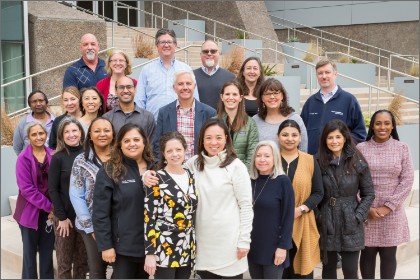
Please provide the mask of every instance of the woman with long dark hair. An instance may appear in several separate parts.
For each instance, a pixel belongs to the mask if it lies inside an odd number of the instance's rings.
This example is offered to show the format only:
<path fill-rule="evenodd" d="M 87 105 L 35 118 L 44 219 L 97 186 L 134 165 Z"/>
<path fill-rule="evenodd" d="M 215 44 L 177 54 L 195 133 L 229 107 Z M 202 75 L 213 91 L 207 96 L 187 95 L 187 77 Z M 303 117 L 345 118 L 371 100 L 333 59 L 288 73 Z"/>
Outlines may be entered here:
<path fill-rule="evenodd" d="M 318 162 L 321 168 L 324 190 L 324 196 L 322 201 L 319 205 L 322 258 L 323 263 L 322 274 L 322 279 L 337 279 L 337 253 L 340 253 L 342 260 L 342 268 L 345 279 L 358 279 L 358 263 L 360 251 L 364 248 L 364 223 L 367 218 L 370 207 L 375 197 L 369 166 L 361 153 L 356 149 L 347 125 L 342 120 L 334 119 L 326 124 L 321 134 L 318 155 Z"/>
<path fill-rule="evenodd" d="M 230 135 L 232 139 L 235 151 L 239 159 L 244 162 L 247 167 L 249 168 L 252 155 L 254 151 L 255 147 L 258 142 L 258 130 L 254 120 L 246 114 L 244 106 L 244 97 L 242 88 L 237 80 L 232 80 L 225 83 L 222 88 L 220 94 L 220 98 L 218 106 L 218 111 L 217 118 L 222 119 L 226 124 L 228 126 Z"/>
<path fill-rule="evenodd" d="M 364 279 L 371 279 L 375 278 L 376 257 L 379 252 L 380 259 L 380 279 L 394 279 L 397 266 L 396 253 L 398 245 L 408 242 L 410 238 L 408 223 L 405 211 L 404 203 L 413 186 L 414 176 L 413 165 L 408 145 L 399 141 L 395 118 L 389 110 L 379 110 L 372 115 L 366 141 L 357 145 L 357 147 L 367 160 L 372 175 L 372 179 L 375 192 L 375 199 L 369 211 L 368 219 L 365 225 L 365 249 L 361 250 L 360 264 L 361 274 Z"/>
<path fill-rule="evenodd" d="M 80 107 L 82 112 L 82 116 L 79 120 L 84 128 L 85 134 L 87 134 L 88 129 L 93 119 L 102 116 L 103 112 L 103 107 L 104 99 L 102 95 L 97 88 L 92 86 L 92 87 L 85 88 L 81 89 Z"/>
<path fill-rule="evenodd" d="M 115 138 L 115 133 L 111 122 L 103 117 L 98 117 L 92 121 L 88 129 L 84 147 L 84 151 L 75 158 L 70 179 L 70 188 L 69 193 L 71 202 L 75 210 L 76 215 L 75 224 L 77 230 L 82 237 L 86 248 L 89 266 L 89 279 L 105 279 L 107 263 L 103 261 L 96 244 L 94 230 L 92 223 L 92 214 L 93 196 L 96 178 L 97 173 L 104 163 L 110 159 L 111 147 Z"/>
<path fill-rule="evenodd" d="M 96 178 L 93 201 L 92 219 L 98 250 L 102 255 L 103 262 L 113 263 L 114 277 L 118 279 L 148 279 L 148 274 L 144 271 L 145 257 L 144 224 L 144 203 L 145 193 L 143 189 L 141 177 L 146 170 L 152 168 L 154 164 L 154 160 L 149 141 L 144 131 L 135 124 L 127 123 L 119 130 L 116 140 L 112 148 L 110 158 L 98 172 Z"/>

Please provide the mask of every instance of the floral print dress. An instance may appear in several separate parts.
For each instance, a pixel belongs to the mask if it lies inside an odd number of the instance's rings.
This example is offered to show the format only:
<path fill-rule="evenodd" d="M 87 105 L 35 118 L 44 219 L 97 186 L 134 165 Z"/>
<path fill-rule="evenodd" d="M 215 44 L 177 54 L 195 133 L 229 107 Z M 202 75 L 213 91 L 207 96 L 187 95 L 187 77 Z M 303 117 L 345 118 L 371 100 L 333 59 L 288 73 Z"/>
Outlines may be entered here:
<path fill-rule="evenodd" d="M 157 264 L 159 267 L 172 268 L 190 266 L 194 268 L 196 252 L 194 221 L 198 200 L 198 194 L 194 183 L 194 179 L 193 175 L 190 171 L 186 170 L 188 177 L 188 189 L 186 193 L 179 187 L 175 181 L 164 169 L 157 171 L 159 183 L 151 188 L 145 188 L 146 195 L 144 200 L 145 206 L 144 214 L 145 220 L 145 251 L 146 255 L 153 254 L 157 256 Z"/>

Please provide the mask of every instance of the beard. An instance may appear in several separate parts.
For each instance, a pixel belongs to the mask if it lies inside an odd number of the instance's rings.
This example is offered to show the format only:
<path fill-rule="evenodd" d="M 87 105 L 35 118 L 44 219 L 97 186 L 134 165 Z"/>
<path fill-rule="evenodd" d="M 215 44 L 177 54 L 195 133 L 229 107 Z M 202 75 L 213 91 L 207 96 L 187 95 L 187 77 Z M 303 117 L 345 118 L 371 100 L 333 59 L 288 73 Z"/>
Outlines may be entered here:
<path fill-rule="evenodd" d="M 205 66 L 208 67 L 212 67 L 216 64 L 215 63 L 214 59 L 209 59 L 205 60 Z"/>
<path fill-rule="evenodd" d="M 87 60 L 95 60 L 96 55 L 94 51 L 90 50 L 87 50 L 86 52 L 86 56 Z"/>

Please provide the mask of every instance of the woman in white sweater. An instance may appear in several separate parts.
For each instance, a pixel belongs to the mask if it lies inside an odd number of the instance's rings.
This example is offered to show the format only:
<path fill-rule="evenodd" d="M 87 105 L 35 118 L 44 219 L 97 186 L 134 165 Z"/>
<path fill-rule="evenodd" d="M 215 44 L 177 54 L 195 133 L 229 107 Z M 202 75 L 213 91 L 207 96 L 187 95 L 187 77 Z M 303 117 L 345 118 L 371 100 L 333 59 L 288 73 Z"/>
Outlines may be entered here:
<path fill-rule="evenodd" d="M 196 187 L 199 194 L 199 200 L 196 219 L 196 235 L 197 245 L 196 268 L 197 272 L 202 279 L 243 279 L 243 273 L 248 270 L 247 256 L 250 246 L 250 233 L 252 229 L 253 214 L 252 203 L 251 181 L 246 167 L 236 156 L 228 130 L 223 121 L 216 119 L 211 119 L 204 124 L 200 131 L 196 155 L 186 162 L 186 167 L 195 174 Z M 152 176 L 153 170 L 143 178 L 145 185 L 152 185 L 156 182 Z"/>

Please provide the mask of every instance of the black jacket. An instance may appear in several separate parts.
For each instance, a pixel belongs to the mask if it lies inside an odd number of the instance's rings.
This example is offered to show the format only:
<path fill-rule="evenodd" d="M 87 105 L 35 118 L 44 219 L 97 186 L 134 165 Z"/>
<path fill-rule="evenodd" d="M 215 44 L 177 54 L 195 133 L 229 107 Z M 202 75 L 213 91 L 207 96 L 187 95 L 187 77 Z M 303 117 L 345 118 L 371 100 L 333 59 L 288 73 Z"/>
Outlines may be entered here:
<path fill-rule="evenodd" d="M 123 156 L 123 163 L 127 170 L 119 182 L 114 182 L 106 173 L 103 167 L 98 171 L 94 191 L 92 220 L 95 236 L 98 248 L 100 252 L 114 247 L 117 254 L 126 256 L 141 257 L 145 257 L 144 234 L 144 192 L 143 185 L 136 161 Z"/>
<path fill-rule="evenodd" d="M 321 237 L 321 249 L 329 251 L 357 251 L 364 248 L 364 228 L 363 224 L 367 217 L 369 209 L 375 197 L 373 185 L 369 168 L 367 163 L 363 159 L 358 159 L 353 167 L 349 170 L 345 170 L 344 162 L 353 156 L 357 156 L 354 151 L 348 151 L 344 150 L 340 160 L 332 160 L 330 164 L 325 170 L 321 167 L 324 189 L 324 196 L 322 201 L 319 205 L 320 211 L 319 221 Z M 328 260 L 324 259 L 324 263 Z"/>

